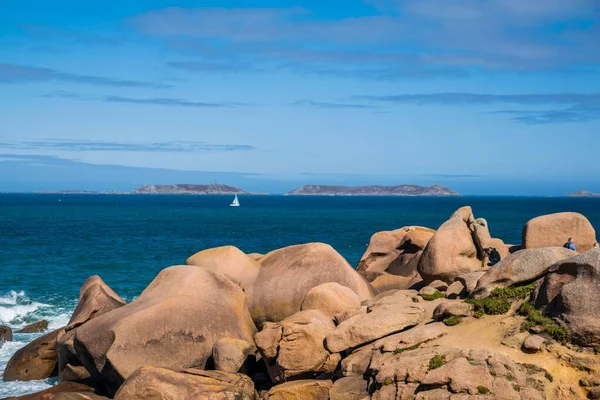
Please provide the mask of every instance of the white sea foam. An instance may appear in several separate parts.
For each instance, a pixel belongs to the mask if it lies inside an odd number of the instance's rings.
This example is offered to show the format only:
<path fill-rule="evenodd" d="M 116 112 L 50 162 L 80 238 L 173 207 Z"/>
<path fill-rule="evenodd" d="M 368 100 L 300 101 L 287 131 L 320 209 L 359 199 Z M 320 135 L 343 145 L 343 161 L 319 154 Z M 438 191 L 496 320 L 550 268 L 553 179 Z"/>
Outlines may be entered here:
<path fill-rule="evenodd" d="M 22 291 L 11 291 L 4 295 L 0 295 L 0 325 L 6 325 L 12 327 L 15 331 L 28 323 L 34 322 L 44 319 L 49 321 L 49 330 L 54 330 L 66 325 L 73 311 L 74 302 L 67 302 L 63 299 L 57 300 L 61 305 L 54 305 L 33 301 Z M 44 390 L 56 384 L 55 380 L 45 380 L 25 382 L 0 382 L 0 398 L 11 396 L 18 396 Z M 5 343 L 0 349 L 0 377 L 3 373 L 6 365 L 15 352 L 43 334 L 22 334 L 14 333 L 14 341 Z M 52 299 L 50 303 L 56 303 Z"/>

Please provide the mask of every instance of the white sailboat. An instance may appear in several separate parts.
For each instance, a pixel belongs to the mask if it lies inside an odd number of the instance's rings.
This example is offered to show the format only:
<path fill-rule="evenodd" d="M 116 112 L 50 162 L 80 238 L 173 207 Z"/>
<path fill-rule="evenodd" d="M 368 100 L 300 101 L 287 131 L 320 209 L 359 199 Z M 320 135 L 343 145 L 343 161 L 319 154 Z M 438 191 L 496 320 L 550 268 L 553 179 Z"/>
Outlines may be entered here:
<path fill-rule="evenodd" d="M 232 207 L 239 207 L 240 205 L 239 200 L 237 196 L 237 194 L 236 194 L 233 201 L 230 205 Z"/>

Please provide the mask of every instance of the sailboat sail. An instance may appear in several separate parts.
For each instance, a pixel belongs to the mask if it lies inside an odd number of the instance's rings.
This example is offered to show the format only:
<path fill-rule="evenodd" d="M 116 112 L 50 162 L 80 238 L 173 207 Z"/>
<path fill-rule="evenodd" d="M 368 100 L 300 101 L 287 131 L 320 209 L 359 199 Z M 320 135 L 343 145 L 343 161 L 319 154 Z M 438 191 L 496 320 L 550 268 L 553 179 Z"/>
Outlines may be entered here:
<path fill-rule="evenodd" d="M 233 201 L 230 205 L 230 206 L 235 207 L 241 206 L 240 205 L 239 200 L 237 196 L 237 194 L 236 194 Z"/>

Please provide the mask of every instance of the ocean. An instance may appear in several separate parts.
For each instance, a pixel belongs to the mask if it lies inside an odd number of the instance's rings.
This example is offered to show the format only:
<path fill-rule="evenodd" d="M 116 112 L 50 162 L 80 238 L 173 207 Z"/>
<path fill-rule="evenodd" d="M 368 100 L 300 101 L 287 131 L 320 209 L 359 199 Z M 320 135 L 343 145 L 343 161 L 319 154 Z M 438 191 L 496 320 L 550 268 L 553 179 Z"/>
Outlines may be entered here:
<path fill-rule="evenodd" d="M 288 245 L 311 242 L 329 243 L 355 267 L 374 232 L 410 225 L 421 225 L 437 229 L 458 207 L 472 205 L 476 217 L 488 219 L 492 235 L 512 244 L 520 244 L 522 226 L 534 216 L 563 211 L 575 211 L 586 215 L 596 228 L 600 230 L 600 198 L 454 197 L 305 197 L 283 196 L 240 196 L 241 208 L 229 207 L 232 198 L 225 196 L 62 195 L 0 194 L 0 324 L 18 328 L 41 319 L 49 319 L 51 330 L 65 325 L 76 305 L 80 286 L 91 275 L 100 275 L 110 287 L 127 300 L 135 299 L 162 268 L 184 263 L 187 257 L 202 249 L 233 244 L 248 253 L 263 253 Z M 0 383 L 0 397 L 29 393 L 49 387 L 54 381 L 45 381 Z M 14 352 L 38 336 L 33 334 L 16 334 L 14 342 L 6 343 L 0 350 L 0 374 Z"/>

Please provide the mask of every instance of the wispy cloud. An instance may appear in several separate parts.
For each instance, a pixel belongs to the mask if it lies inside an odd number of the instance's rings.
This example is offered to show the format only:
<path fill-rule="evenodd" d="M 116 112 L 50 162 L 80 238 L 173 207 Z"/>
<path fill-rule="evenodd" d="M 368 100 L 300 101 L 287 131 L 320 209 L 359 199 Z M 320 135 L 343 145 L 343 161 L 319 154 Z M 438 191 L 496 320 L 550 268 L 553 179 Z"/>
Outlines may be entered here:
<path fill-rule="evenodd" d="M 543 124 L 566 123 L 579 123 L 600 120 L 600 105 L 596 107 L 574 106 L 566 109 L 550 110 L 537 111 L 515 110 L 510 110 L 498 111 L 499 114 L 504 114 L 513 115 L 515 120 L 519 122 L 532 125 Z"/>
<path fill-rule="evenodd" d="M 90 151 L 113 152 L 150 152 L 173 153 L 214 152 L 223 152 L 248 151 L 257 150 L 254 146 L 243 144 L 213 144 L 202 142 L 176 141 L 166 142 L 142 143 L 115 142 L 101 141 L 57 139 L 46 139 L 40 140 L 14 142 L 0 142 L 0 148 L 10 150 L 48 150 L 71 151 L 85 152 Z"/>
<path fill-rule="evenodd" d="M 363 109 L 368 110 L 379 109 L 380 107 L 372 105 L 364 104 L 337 103 L 327 102 L 320 102 L 309 100 L 303 99 L 305 100 L 299 100 L 294 103 L 294 106 L 309 108 L 326 109 Z"/>
<path fill-rule="evenodd" d="M 265 72 L 265 69 L 253 67 L 250 63 L 229 61 L 182 61 L 178 62 L 169 62 L 166 64 L 167 68 L 191 72 L 222 73 L 248 73 Z"/>
<path fill-rule="evenodd" d="M 125 103 L 146 105 L 169 106 L 189 107 L 198 108 L 226 108 L 242 106 L 249 106 L 249 104 L 232 102 L 204 102 L 170 98 L 136 98 L 113 95 L 107 96 L 97 96 L 87 95 L 62 91 L 55 91 L 41 96 L 48 98 L 63 98 L 84 101 L 99 101 L 113 103 Z"/>
<path fill-rule="evenodd" d="M 161 89 L 173 87 L 170 85 L 132 80 L 126 80 L 97 76 L 77 74 L 59 71 L 53 69 L 15 64 L 0 63 L 0 83 L 14 83 L 48 82 L 53 81 L 102 86 L 124 87 L 135 88 L 150 88 Z"/>
<path fill-rule="evenodd" d="M 299 68 L 304 71 L 339 70 L 340 77 L 354 77 L 348 71 L 359 69 L 367 63 L 373 68 L 364 68 L 363 76 L 383 70 L 388 77 L 396 79 L 408 77 L 411 70 L 452 71 L 456 77 L 467 75 L 474 70 L 503 71 L 524 71 L 553 70 L 590 65 L 600 62 L 597 40 L 600 30 L 600 4 L 591 0 L 524 2 L 520 0 L 458 0 L 450 3 L 445 0 L 367 0 L 379 9 L 378 14 L 333 19 L 315 18 L 310 10 L 299 8 L 170 8 L 143 13 L 131 19 L 128 23 L 141 34 L 161 39 L 170 49 L 191 54 L 196 50 L 206 60 L 233 59 L 235 64 L 252 60 L 251 64 L 258 69 L 284 63 L 309 63 L 311 68 Z M 202 69 L 210 71 L 211 67 L 199 65 Z"/>

